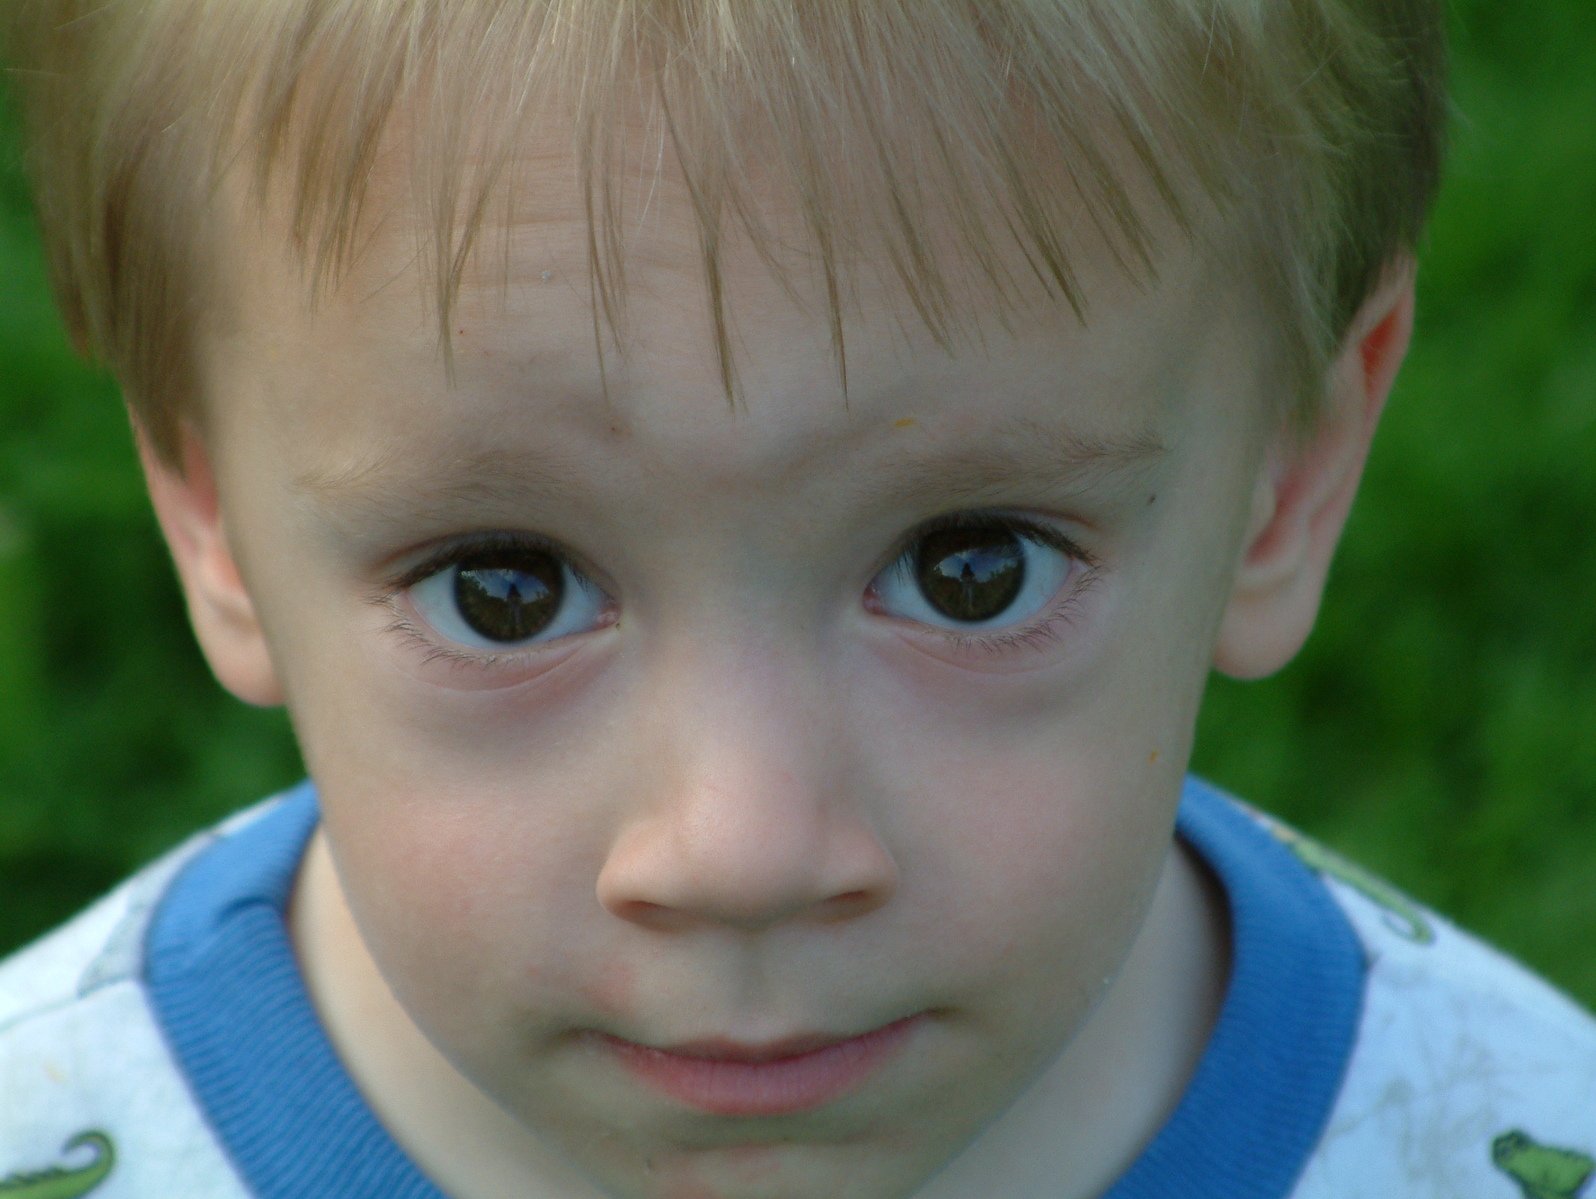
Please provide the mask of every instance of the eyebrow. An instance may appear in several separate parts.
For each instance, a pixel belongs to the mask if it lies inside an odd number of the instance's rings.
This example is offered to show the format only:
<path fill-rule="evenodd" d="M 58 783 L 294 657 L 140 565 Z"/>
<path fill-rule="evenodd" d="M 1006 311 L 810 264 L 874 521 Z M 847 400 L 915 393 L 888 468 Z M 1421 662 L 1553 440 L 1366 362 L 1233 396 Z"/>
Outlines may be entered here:
<path fill-rule="evenodd" d="M 1088 434 L 1061 424 L 1019 417 L 999 422 L 982 442 L 886 463 L 856 490 L 870 498 L 889 496 L 912 506 L 938 502 L 975 500 L 993 491 L 1021 483 L 1067 496 L 1108 489 L 1138 477 L 1168 451 L 1155 429 L 1148 427 L 1122 434 Z"/>
<path fill-rule="evenodd" d="M 1019 485 L 1057 499 L 1114 489 L 1136 479 L 1168 450 L 1152 427 L 1117 435 L 1092 435 L 1034 418 L 1010 418 L 991 427 L 976 445 L 963 444 L 916 455 L 906 454 L 861 470 L 840 489 L 844 498 L 860 507 L 889 501 L 910 508 L 973 502 Z M 462 512 L 546 505 L 581 494 L 590 470 L 548 447 L 487 447 L 460 452 L 420 477 L 404 470 L 401 452 L 392 450 L 341 468 L 314 468 L 297 475 L 292 485 L 341 525 L 348 516 L 363 524 L 458 519 Z M 915 427 L 899 425 L 910 435 Z"/>
<path fill-rule="evenodd" d="M 477 508 L 494 508 L 550 501 L 573 492 L 582 474 L 573 462 L 545 447 L 510 449 L 487 447 L 458 453 L 420 476 L 403 468 L 403 453 L 390 449 L 365 461 L 338 468 L 313 468 L 300 473 L 293 481 L 292 489 L 330 512 L 354 510 L 354 517 L 377 522 L 394 519 L 397 508 L 406 522 L 428 514 L 451 515 Z"/>

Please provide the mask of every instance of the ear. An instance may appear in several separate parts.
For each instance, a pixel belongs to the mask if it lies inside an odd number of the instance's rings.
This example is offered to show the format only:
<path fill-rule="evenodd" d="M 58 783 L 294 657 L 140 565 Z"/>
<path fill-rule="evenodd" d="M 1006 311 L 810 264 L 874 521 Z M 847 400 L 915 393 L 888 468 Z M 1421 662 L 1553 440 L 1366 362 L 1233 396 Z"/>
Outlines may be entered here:
<path fill-rule="evenodd" d="M 230 549 L 210 459 L 199 436 L 186 424 L 181 431 L 180 467 L 167 462 L 154 452 L 145 436 L 135 434 L 156 517 L 173 556 L 196 637 L 218 681 L 238 698 L 256 706 L 275 706 L 283 703 L 283 695 L 255 609 Z"/>
<path fill-rule="evenodd" d="M 1379 418 L 1409 344 L 1413 325 L 1414 273 L 1411 258 L 1395 261 L 1352 322 L 1347 338 L 1329 370 L 1322 414 L 1305 440 L 1283 431 L 1267 458 L 1256 488 L 1244 554 L 1222 622 L 1215 653 L 1215 668 L 1236 678 L 1258 678 L 1279 670 L 1296 655 L 1313 627 L 1334 552 L 1352 504 Z"/>

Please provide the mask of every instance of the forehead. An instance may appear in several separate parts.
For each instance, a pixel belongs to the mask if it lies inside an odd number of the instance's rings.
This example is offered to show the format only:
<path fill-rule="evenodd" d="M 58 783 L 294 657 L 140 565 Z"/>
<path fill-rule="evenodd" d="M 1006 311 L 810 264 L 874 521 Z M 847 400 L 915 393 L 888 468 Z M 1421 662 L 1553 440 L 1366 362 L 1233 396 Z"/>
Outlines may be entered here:
<path fill-rule="evenodd" d="M 1235 219 L 1180 154 L 1143 133 L 1133 141 L 1091 103 L 1072 116 L 1068 152 L 1033 101 L 1014 95 L 980 126 L 952 99 L 938 112 L 914 103 L 866 121 L 878 152 L 858 154 L 860 131 L 845 119 L 833 138 L 820 136 L 733 89 L 713 102 L 727 107 L 684 118 L 664 92 L 639 94 L 633 84 L 600 101 L 557 88 L 539 94 L 534 116 L 490 104 L 463 129 L 431 123 L 429 92 L 411 92 L 376 126 L 372 150 L 325 161 L 330 139 L 319 127 L 337 116 L 303 114 L 266 156 L 243 154 L 229 180 L 231 209 L 253 208 L 262 189 L 267 233 L 294 249 L 318 283 L 354 265 L 345 296 L 364 297 L 389 288 L 395 263 L 415 266 L 435 310 L 459 287 L 468 299 L 501 297 L 530 261 L 525 252 L 572 250 L 569 273 L 592 274 L 606 320 L 624 312 L 634 263 L 704 277 L 715 305 L 723 269 L 749 248 L 785 282 L 795 274 L 808 284 L 831 269 L 839 306 L 862 275 L 877 307 L 885 294 L 937 335 L 1011 306 L 1082 304 L 1124 274 L 1150 279 L 1155 266 L 1200 245 L 1211 264 L 1235 266 Z"/>
<path fill-rule="evenodd" d="M 918 248 L 935 261 L 947 288 L 942 298 L 918 294 L 900 259 L 855 227 L 841 225 L 832 283 L 793 194 L 753 172 L 751 221 L 728 214 L 707 256 L 699 197 L 674 163 L 662 131 L 640 123 L 608 175 L 616 217 L 609 251 L 622 308 L 610 310 L 592 267 L 599 230 L 567 129 L 552 120 L 530 130 L 464 264 L 448 330 L 455 354 L 453 381 L 446 379 L 437 335 L 438 281 L 425 269 L 429 223 L 405 186 L 412 162 L 398 145 L 382 158 L 369 204 L 371 232 L 351 270 L 313 307 L 281 202 L 257 225 L 239 220 L 224 269 L 236 300 L 226 356 L 269 368 L 233 373 L 221 404 L 237 403 L 240 385 L 285 428 L 315 422 L 325 460 L 306 467 L 309 478 L 350 477 L 393 453 L 382 448 L 396 426 L 426 428 L 457 462 L 494 456 L 497 439 L 532 408 L 558 410 L 567 428 L 610 437 L 649 424 L 703 446 L 764 429 L 772 441 L 759 470 L 821 451 L 839 428 L 880 414 L 911 423 L 933 415 L 947 434 L 1006 428 L 1012 441 L 1063 447 L 1152 445 L 1217 345 L 1240 347 L 1242 299 L 1196 242 L 1148 208 L 1157 253 L 1153 273 L 1129 270 L 1122 252 L 1083 215 L 1071 235 L 1070 265 L 1086 307 L 1083 319 L 1046 283 L 1017 241 L 1008 243 L 993 262 L 980 262 L 956 213 L 933 201 L 916 214 Z M 726 404 L 727 368 L 736 376 L 737 405 Z M 726 343 L 717 346 L 716 302 L 726 318 Z M 1008 215 L 994 205 L 989 222 L 999 228 Z"/>

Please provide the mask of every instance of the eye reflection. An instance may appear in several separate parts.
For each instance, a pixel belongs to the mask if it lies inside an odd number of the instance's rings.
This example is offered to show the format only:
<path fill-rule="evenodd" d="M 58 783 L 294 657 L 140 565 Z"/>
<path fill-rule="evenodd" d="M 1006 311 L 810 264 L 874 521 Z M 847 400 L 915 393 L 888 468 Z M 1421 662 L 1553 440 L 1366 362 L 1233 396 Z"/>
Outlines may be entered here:
<path fill-rule="evenodd" d="M 929 534 L 920 541 L 915 554 L 916 577 L 921 590 L 933 608 L 946 617 L 965 623 L 979 623 L 1000 616 L 1020 594 L 1026 577 L 1024 550 L 1019 537 L 1011 530 L 1000 526 L 943 530 Z"/>
<path fill-rule="evenodd" d="M 513 565 L 461 565 L 455 572 L 454 599 L 461 618 L 473 631 L 492 641 L 511 643 L 533 636 L 547 627 L 560 607 L 564 591 L 563 569 L 547 554 L 537 554 Z"/>

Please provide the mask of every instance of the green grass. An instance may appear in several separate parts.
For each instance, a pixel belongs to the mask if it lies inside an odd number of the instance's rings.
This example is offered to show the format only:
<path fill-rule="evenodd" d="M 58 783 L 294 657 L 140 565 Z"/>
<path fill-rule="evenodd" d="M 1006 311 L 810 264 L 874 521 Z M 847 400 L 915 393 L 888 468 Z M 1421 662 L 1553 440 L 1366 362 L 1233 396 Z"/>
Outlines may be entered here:
<path fill-rule="evenodd" d="M 1596 999 L 1596 718 L 1596 280 L 1596 29 L 1584 0 L 1510 7 L 1469 0 L 1456 6 L 1456 127 L 1453 164 L 1423 263 L 1419 335 L 1375 450 L 1315 636 L 1297 664 L 1257 685 L 1216 681 L 1200 728 L 1197 768 L 1346 851 L 1526 960 L 1591 1006 Z M 214 817 L 298 777 L 301 768 L 282 714 L 250 710 L 222 695 L 195 650 L 137 473 L 125 420 L 112 385 L 74 359 L 50 307 L 9 123 L 0 122 L 0 419 L 0 914 L 0 953 L 56 922 L 136 865 Z"/>
<path fill-rule="evenodd" d="M 1450 173 L 1423 261 L 1418 333 L 1369 466 L 1314 638 L 1298 662 L 1276 679 L 1244 686 L 1221 681 L 1212 689 L 1199 734 L 1198 768 L 1315 832 L 1528 961 L 1589 1004 L 1596 1004 L 1596 798 L 1596 451 L 1596 75 L 1596 33 L 1582 4 L 1499 7 L 1474 2 L 1457 6 L 1455 146 Z"/>

